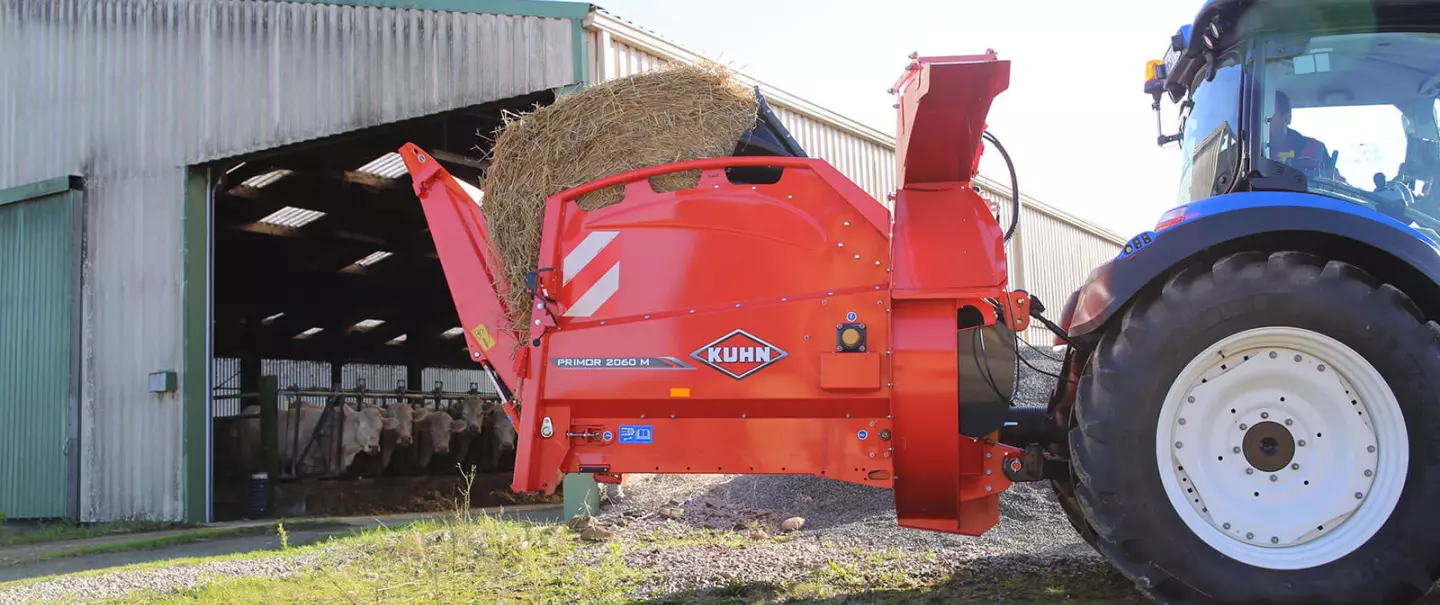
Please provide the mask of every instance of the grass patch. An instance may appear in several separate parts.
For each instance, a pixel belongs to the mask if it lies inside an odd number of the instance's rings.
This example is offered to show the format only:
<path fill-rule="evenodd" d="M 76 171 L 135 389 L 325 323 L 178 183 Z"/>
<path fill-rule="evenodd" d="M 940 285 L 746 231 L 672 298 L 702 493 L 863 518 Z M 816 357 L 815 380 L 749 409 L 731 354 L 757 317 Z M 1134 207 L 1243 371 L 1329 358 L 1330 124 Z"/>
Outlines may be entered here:
<path fill-rule="evenodd" d="M 117 604 L 182 603 L 257 603 L 276 602 L 333 603 L 439 603 L 462 602 L 507 603 L 625 603 L 624 594 L 648 576 L 645 572 L 626 567 L 620 542 L 594 545 L 582 542 L 569 530 L 556 525 L 534 525 L 480 517 L 469 520 L 418 522 L 398 531 L 375 531 L 327 543 L 327 551 L 357 553 L 298 575 L 280 579 L 258 578 L 223 579 L 180 592 L 139 591 L 108 602 Z"/>
<path fill-rule="evenodd" d="M 793 603 L 840 605 L 965 602 L 1106 605 L 1146 603 L 1130 583 L 1107 567 L 1066 573 L 1026 567 L 1019 571 L 962 568 L 949 578 L 925 580 L 907 574 L 907 563 L 917 555 L 892 548 L 881 551 L 858 550 L 846 552 L 845 562 L 832 561 L 809 570 L 800 580 L 780 583 L 748 582 L 741 578 L 713 588 L 684 591 L 641 600 L 631 596 L 648 581 L 664 574 L 664 569 L 637 569 L 627 566 L 624 555 L 636 547 L 740 546 L 758 542 L 736 532 L 696 530 L 676 535 L 635 534 L 600 543 L 586 542 L 564 527 L 478 518 L 418 522 L 399 528 L 377 528 L 323 545 L 333 560 L 287 578 L 224 578 L 178 592 L 139 591 L 107 602 L 115 605 L 213 603 L 462 603 L 547 604 L 551 603 L 739 605 Z"/>
<path fill-rule="evenodd" d="M 140 520 L 130 520 L 102 523 L 82 524 L 67 520 L 53 523 L 43 524 L 35 528 L 22 531 L 14 527 L 0 525 L 0 546 L 15 546 L 57 541 L 86 539 L 121 534 L 145 532 L 185 528 L 194 526 L 175 522 Z"/>
<path fill-rule="evenodd" d="M 265 559 L 276 557 L 279 551 L 272 549 L 253 551 L 206 557 L 182 557 L 69 573 L 20 579 L 9 582 L 0 582 L 0 591 L 50 581 L 60 577 L 71 578 L 93 577 L 121 572 L 150 571 L 198 565 L 211 562 Z M 299 546 L 292 546 L 285 549 L 285 555 L 297 555 L 322 549 L 331 541 L 346 538 L 361 538 L 373 534 L 393 531 L 398 528 L 375 527 L 371 528 L 356 528 L 332 535 L 328 538 Z M 287 530 L 293 529 L 292 524 L 286 523 Z"/>
<path fill-rule="evenodd" d="M 66 549 L 41 553 L 34 556 L 4 562 L 4 566 L 21 565 L 43 560 L 132 551 L 152 550 L 211 540 L 271 534 L 282 535 L 282 548 L 286 548 L 284 532 L 295 531 L 328 525 L 320 520 L 296 523 L 280 522 L 258 525 L 231 527 L 201 528 L 176 534 L 148 537 L 91 545 L 84 545 Z M 172 565 L 183 559 L 173 559 L 159 564 Z M 345 530 L 341 535 L 354 535 L 356 530 Z"/>

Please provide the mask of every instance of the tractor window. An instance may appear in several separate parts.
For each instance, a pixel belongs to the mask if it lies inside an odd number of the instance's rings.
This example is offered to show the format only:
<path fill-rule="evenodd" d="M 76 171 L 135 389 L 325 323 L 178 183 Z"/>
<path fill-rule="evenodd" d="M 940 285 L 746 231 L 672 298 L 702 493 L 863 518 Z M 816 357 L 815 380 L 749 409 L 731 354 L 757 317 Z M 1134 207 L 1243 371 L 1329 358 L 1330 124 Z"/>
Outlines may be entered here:
<path fill-rule="evenodd" d="M 1183 163 L 1178 201 L 1180 205 L 1228 192 L 1233 184 L 1239 158 L 1238 138 L 1242 83 L 1242 67 L 1235 56 L 1231 55 L 1219 63 L 1213 80 L 1208 82 L 1201 76 L 1192 96 L 1194 108 L 1184 122 L 1182 144 Z"/>
<path fill-rule="evenodd" d="M 1436 204 L 1427 194 L 1440 169 L 1436 162 L 1433 113 L 1440 84 L 1440 35 L 1416 33 L 1367 33 L 1313 37 L 1302 54 L 1268 58 L 1260 78 L 1260 112 L 1255 125 L 1256 154 L 1285 164 L 1306 174 L 1309 191 L 1369 206 L 1399 203 L 1412 208 L 1430 210 Z"/>

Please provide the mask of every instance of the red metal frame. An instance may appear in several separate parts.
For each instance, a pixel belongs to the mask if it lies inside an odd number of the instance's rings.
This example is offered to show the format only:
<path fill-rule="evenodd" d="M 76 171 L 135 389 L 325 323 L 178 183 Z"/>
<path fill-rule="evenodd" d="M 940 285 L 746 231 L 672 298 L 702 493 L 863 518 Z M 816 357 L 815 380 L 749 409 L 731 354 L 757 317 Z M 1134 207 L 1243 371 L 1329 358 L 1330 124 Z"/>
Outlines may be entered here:
<path fill-rule="evenodd" d="M 989 102 L 1008 85 L 1008 65 L 991 54 L 980 56 L 917 59 L 900 83 L 898 166 L 901 178 L 893 215 L 822 159 L 734 156 L 655 166 L 613 175 L 557 194 L 547 199 L 536 279 L 542 293 L 517 355 L 508 359 L 515 335 L 484 348 L 473 333 L 466 336 L 476 357 L 490 364 L 520 402 L 514 490 L 554 492 L 565 473 L 586 472 L 610 482 L 627 472 L 810 474 L 895 489 L 898 518 L 904 526 L 977 535 L 998 521 L 998 497 L 1008 486 L 1000 465 L 1013 448 L 959 434 L 957 313 L 968 306 L 979 310 L 986 326 L 1002 319 L 1012 331 L 1025 329 L 1027 297 L 1008 291 L 1002 232 L 987 204 L 971 187 Z M 463 322 L 512 335 L 496 288 L 499 260 L 490 250 L 483 215 L 445 171 L 416 147 L 401 149 L 415 181 Z M 692 169 L 702 171 L 698 187 L 658 194 L 648 178 Z M 585 212 L 573 200 L 586 193 L 619 185 L 626 193 L 619 204 Z M 774 183 L 731 183 L 725 167 L 783 168 Z M 839 337 L 845 329 L 864 329 L 864 350 L 850 350 Z"/>

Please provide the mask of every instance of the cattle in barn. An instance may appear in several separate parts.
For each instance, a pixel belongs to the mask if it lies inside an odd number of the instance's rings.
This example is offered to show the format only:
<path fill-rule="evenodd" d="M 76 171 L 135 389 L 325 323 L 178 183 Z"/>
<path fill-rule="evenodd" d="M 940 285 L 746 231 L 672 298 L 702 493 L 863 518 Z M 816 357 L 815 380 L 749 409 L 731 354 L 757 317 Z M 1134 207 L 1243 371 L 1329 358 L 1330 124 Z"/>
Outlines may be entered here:
<path fill-rule="evenodd" d="M 485 406 L 481 431 L 482 438 L 479 443 L 479 458 L 477 466 L 480 470 L 487 471 L 499 470 L 505 466 L 505 460 L 514 453 L 518 435 L 502 404 L 488 400 Z M 513 461 L 509 464 L 513 469 Z"/>
<path fill-rule="evenodd" d="M 461 419 L 465 421 L 469 427 L 479 430 L 489 409 L 491 402 L 483 398 L 476 396 L 468 396 L 462 400 L 455 406 Z"/>
<path fill-rule="evenodd" d="M 415 408 L 411 404 L 401 401 L 383 409 L 384 416 L 395 421 L 394 429 L 387 430 L 382 434 L 379 467 L 381 473 L 388 471 L 393 463 L 398 452 L 412 452 L 414 447 L 413 424 Z"/>
<path fill-rule="evenodd" d="M 451 451 L 452 436 L 467 429 L 468 425 L 464 420 L 456 419 L 447 412 L 416 408 L 413 417 L 414 427 L 419 429 L 416 433 L 416 444 L 419 470 L 429 467 L 436 454 L 446 455 Z"/>
<path fill-rule="evenodd" d="M 466 423 L 466 430 L 455 435 L 452 443 L 453 459 L 460 467 L 451 466 L 445 470 L 461 470 L 468 472 L 474 467 L 481 463 L 484 438 L 483 430 L 487 420 L 486 414 L 489 408 L 490 402 L 478 396 L 468 396 L 451 407 L 452 412 Z"/>
<path fill-rule="evenodd" d="M 333 448 L 333 438 L 323 437 L 312 444 L 311 438 L 325 410 L 322 405 L 291 402 L 291 408 L 277 410 L 278 445 L 282 468 L 300 470 L 323 467 L 329 448 Z M 365 404 L 360 410 L 341 403 L 332 413 L 330 430 L 326 434 L 333 435 L 337 427 L 341 435 L 338 470 L 343 470 L 349 467 L 360 452 L 379 453 L 381 431 L 395 426 L 395 420 L 383 418 L 379 406 Z M 258 418 L 248 418 L 238 424 L 238 438 L 247 457 L 256 460 L 263 459 Z M 259 414 L 259 405 L 251 405 L 242 410 L 242 414 Z M 299 459 L 309 444 L 304 460 Z"/>

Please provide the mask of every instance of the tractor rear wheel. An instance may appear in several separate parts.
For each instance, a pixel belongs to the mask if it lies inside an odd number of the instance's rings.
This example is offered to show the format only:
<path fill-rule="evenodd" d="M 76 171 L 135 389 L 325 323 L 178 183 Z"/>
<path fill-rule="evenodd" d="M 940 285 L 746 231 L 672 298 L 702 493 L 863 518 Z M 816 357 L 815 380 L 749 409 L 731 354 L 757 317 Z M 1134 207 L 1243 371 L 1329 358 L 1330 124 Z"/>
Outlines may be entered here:
<path fill-rule="evenodd" d="M 1078 423 L 1070 438 L 1077 501 L 1095 535 L 1094 545 L 1153 599 L 1175 603 L 1410 603 L 1425 594 L 1440 571 L 1440 525 L 1432 520 L 1440 502 L 1440 325 L 1425 320 L 1414 303 L 1395 287 L 1379 284 L 1357 267 L 1296 252 L 1252 252 L 1184 268 L 1155 293 L 1137 301 L 1105 332 L 1082 378 L 1076 404 Z"/>

